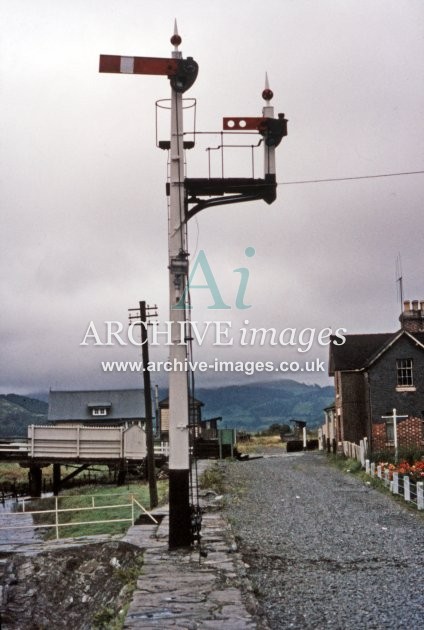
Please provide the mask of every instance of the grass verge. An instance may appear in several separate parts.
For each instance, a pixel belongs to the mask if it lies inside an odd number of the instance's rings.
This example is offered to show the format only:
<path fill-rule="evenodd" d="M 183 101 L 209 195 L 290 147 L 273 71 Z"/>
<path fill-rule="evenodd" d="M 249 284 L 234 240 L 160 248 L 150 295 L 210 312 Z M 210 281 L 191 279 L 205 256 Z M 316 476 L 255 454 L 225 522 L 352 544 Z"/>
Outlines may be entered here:
<path fill-rule="evenodd" d="M 365 472 L 359 461 L 339 455 L 327 454 L 327 462 L 338 469 L 347 474 L 352 474 L 359 479 L 365 484 L 388 496 L 410 511 L 416 514 L 424 521 L 424 512 L 417 510 L 416 506 L 405 501 L 402 495 L 392 493 L 382 480 L 377 477 L 373 477 Z"/>
<path fill-rule="evenodd" d="M 90 535 L 119 534 L 125 533 L 131 525 L 131 521 L 109 522 L 132 518 L 131 500 L 132 496 L 149 511 L 149 492 L 147 484 L 135 484 L 128 486 L 126 490 L 121 487 L 100 486 L 91 486 L 64 491 L 58 498 L 58 509 L 68 511 L 58 513 L 59 538 L 77 537 Z M 28 511 L 39 511 L 55 510 L 55 497 L 33 501 L 27 507 Z M 55 525 L 55 513 L 49 512 L 45 514 L 33 515 L 34 523 L 38 525 Z M 159 504 L 166 502 L 168 487 L 167 481 L 158 481 Z M 47 527 L 42 530 L 44 540 L 56 538 L 56 527 Z M 136 517 L 143 511 L 135 505 L 135 515 Z M 104 522 L 92 523 L 92 521 L 106 521 Z"/>

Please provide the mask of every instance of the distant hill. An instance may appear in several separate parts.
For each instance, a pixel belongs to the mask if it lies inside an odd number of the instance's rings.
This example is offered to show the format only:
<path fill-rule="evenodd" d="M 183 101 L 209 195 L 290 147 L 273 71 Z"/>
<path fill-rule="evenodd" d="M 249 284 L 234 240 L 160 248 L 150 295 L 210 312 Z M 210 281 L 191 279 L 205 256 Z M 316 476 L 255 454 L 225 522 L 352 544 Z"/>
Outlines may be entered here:
<path fill-rule="evenodd" d="M 256 383 L 221 387 L 213 389 L 201 388 L 196 388 L 195 397 L 205 404 L 202 414 L 204 419 L 219 416 L 223 417 L 222 426 L 241 428 L 254 431 L 261 430 L 274 423 L 287 424 L 293 419 L 305 420 L 309 428 L 320 426 L 323 422 L 323 409 L 334 402 L 334 388 L 330 386 L 309 385 L 288 379 L 275 382 Z"/>
<path fill-rule="evenodd" d="M 0 395 L 0 437 L 23 437 L 27 435 L 27 426 L 31 424 L 44 424 L 47 419 L 48 404 L 43 401 L 29 397 L 11 394 Z"/>
<path fill-rule="evenodd" d="M 319 426 L 323 423 L 323 409 L 334 401 L 334 389 L 330 386 L 307 385 L 293 380 L 285 380 L 210 388 L 196 388 L 195 397 L 205 404 L 202 414 L 204 419 L 219 416 L 223 417 L 223 426 L 256 431 L 262 430 L 275 423 L 288 424 L 292 419 L 305 420 L 309 429 Z M 36 398 L 12 394 L 0 395 L 0 437 L 13 437 L 26 436 L 28 424 L 42 424 L 46 422 L 48 406 L 46 401 L 48 394 L 38 393 Z"/>

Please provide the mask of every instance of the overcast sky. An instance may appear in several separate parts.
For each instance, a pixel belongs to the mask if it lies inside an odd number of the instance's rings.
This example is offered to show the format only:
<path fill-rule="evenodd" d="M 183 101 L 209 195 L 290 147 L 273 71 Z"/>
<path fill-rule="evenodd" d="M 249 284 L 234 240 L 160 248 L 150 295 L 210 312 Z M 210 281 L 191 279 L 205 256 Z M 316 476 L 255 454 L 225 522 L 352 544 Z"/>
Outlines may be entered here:
<path fill-rule="evenodd" d="M 98 74 L 98 57 L 102 54 L 170 57 L 174 17 L 178 19 L 184 57 L 193 56 L 199 65 L 198 80 L 185 96 L 197 99 L 197 130 L 220 131 L 222 116 L 260 116 L 265 70 L 274 93 L 273 106 L 289 118 L 289 134 L 277 149 L 277 178 L 280 183 L 327 178 L 338 178 L 424 170 L 424 3 L 420 0 L 221 0 L 210 3 L 186 0 L 153 2 L 141 0 L 0 0 L 1 180 L 1 255 L 0 392 L 39 392 L 54 388 L 98 388 L 138 386 L 140 375 L 103 374 L 101 360 L 136 360 L 141 351 L 132 346 L 106 348 L 80 345 L 91 320 L 103 335 L 105 320 L 127 321 L 127 309 L 142 299 L 159 305 L 159 320 L 168 320 L 166 154 L 155 147 L 155 101 L 171 94 L 167 77 Z M 298 348 L 239 346 L 240 328 L 246 319 L 254 327 L 331 329 L 344 328 L 350 333 L 396 331 L 400 307 L 395 286 L 395 259 L 401 253 L 406 299 L 423 299 L 424 175 L 297 185 L 279 185 L 277 200 L 270 206 L 257 202 L 206 209 L 189 223 L 190 260 L 203 249 L 229 310 L 210 311 L 210 293 L 199 289 L 192 292 L 194 320 L 230 320 L 234 347 L 218 349 L 207 342 L 197 349 L 195 359 L 290 360 L 299 358 Z M 189 176 L 208 176 L 204 140 L 186 156 Z M 197 379 L 200 385 L 217 385 L 256 378 L 208 372 Z M 250 271 L 245 300 L 252 308 L 238 311 L 234 303 L 242 266 Z M 226 175 L 250 175 L 241 158 L 228 157 Z M 322 384 L 330 383 L 326 374 L 286 374 L 285 376 Z M 160 110 L 159 139 L 169 139 L 168 111 Z M 328 349 L 315 345 L 302 359 L 327 359 Z M 165 359 L 168 352 L 164 346 L 151 349 L 151 359 Z M 152 381 L 166 384 L 165 374 L 153 375 Z M 254 258 L 245 257 L 246 246 L 256 249 Z M 259 154 L 255 176 L 262 175 Z M 185 129 L 192 125 L 189 109 Z"/>

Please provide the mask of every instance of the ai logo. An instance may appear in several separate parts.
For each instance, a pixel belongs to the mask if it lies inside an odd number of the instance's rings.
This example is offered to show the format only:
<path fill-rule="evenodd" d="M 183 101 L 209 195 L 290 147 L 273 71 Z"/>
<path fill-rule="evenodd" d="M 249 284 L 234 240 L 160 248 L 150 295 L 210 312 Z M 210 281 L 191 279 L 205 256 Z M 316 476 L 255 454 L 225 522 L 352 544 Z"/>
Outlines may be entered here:
<path fill-rule="evenodd" d="M 216 310 L 231 309 L 231 306 L 225 303 L 220 292 L 212 270 L 207 259 L 204 250 L 200 250 L 193 264 L 189 277 L 188 283 L 180 299 L 173 309 L 183 309 L 187 299 L 188 293 L 195 289 L 208 289 L 214 302 L 207 309 Z M 249 276 L 249 270 L 245 267 L 233 269 L 233 273 L 240 273 L 240 279 L 235 301 L 235 308 L 242 310 L 252 307 L 244 302 Z M 194 284 L 199 268 L 203 274 L 205 284 Z M 252 258 L 255 254 L 255 249 L 250 246 L 245 249 L 245 254 L 248 258 Z"/>

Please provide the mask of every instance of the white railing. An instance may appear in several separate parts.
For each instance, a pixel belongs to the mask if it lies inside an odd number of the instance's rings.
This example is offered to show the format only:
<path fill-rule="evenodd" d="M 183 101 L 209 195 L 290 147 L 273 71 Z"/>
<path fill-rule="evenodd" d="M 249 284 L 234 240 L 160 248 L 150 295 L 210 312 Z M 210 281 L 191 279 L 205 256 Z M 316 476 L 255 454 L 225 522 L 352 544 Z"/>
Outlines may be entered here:
<path fill-rule="evenodd" d="M 367 452 L 367 438 L 361 439 L 359 444 L 347 441 L 343 441 L 343 452 L 345 456 L 354 459 L 361 462 L 362 466 L 365 467 L 365 464 Z"/>
<path fill-rule="evenodd" d="M 61 527 L 83 526 L 87 525 L 117 523 L 129 523 L 134 526 L 137 512 L 141 512 L 147 515 L 151 519 L 153 523 L 158 524 L 158 522 L 153 515 L 140 504 L 133 494 L 128 495 L 127 493 L 124 495 L 110 494 L 106 495 L 84 495 L 54 496 L 54 509 L 28 510 L 26 505 L 35 499 L 25 499 L 20 502 L 22 505 L 22 511 L 6 513 L 2 513 L 2 518 L 12 517 L 14 518 L 21 516 L 27 519 L 28 515 L 50 514 L 54 514 L 54 523 L 30 524 L 26 523 L 22 526 L 14 524 L 10 526 L 6 526 L 0 525 L 0 531 L 5 530 L 12 530 L 54 528 L 56 540 L 60 538 L 59 531 Z M 129 509 L 131 515 L 128 517 L 92 520 L 88 521 L 76 521 L 60 522 L 59 514 L 66 513 L 87 511 L 110 510 L 110 509 L 117 510 Z M 59 508 L 59 501 L 62 499 L 72 499 L 82 497 L 91 499 L 91 506 L 78 506 L 70 508 Z M 117 503 L 110 505 L 96 504 L 96 498 L 110 497 L 109 496 L 117 497 L 122 496 L 128 496 L 130 500 L 126 503 Z M 50 498 L 44 498 L 35 500 L 38 502 L 53 500 Z"/>
<path fill-rule="evenodd" d="M 163 455 L 167 457 L 169 457 L 169 443 L 167 442 L 161 442 L 160 445 L 156 444 L 154 446 L 154 453 L 158 455 Z"/>
<path fill-rule="evenodd" d="M 367 474 L 374 478 L 377 477 L 393 494 L 402 496 L 406 502 L 416 506 L 418 510 L 424 510 L 424 482 L 411 482 L 409 475 L 402 475 L 395 471 L 391 470 L 383 465 L 377 465 L 373 462 L 367 459 L 365 469 Z"/>

